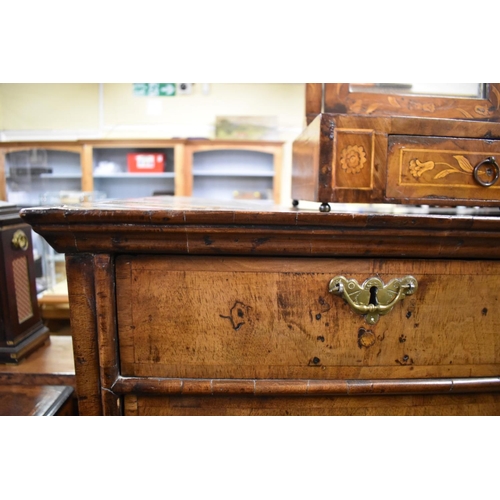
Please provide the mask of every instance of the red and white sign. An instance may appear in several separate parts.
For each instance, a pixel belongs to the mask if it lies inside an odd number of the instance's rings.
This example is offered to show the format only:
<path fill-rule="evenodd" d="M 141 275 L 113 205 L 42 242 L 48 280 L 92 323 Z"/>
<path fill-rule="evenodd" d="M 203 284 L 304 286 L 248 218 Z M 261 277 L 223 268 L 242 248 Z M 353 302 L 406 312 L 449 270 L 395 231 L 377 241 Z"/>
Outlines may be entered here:
<path fill-rule="evenodd" d="M 129 172 L 140 173 L 155 173 L 164 172 L 165 162 L 165 158 L 164 154 L 158 153 L 131 153 L 127 155 L 128 169 Z"/>

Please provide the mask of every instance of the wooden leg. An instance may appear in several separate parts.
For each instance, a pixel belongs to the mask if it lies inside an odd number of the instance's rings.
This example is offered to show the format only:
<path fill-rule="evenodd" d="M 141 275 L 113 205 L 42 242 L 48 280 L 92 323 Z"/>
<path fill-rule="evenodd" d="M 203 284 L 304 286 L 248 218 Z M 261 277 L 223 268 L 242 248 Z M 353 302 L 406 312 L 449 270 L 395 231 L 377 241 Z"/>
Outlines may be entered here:
<path fill-rule="evenodd" d="M 84 416 L 93 415 L 103 415 L 99 370 L 96 311 L 94 284 L 94 265 L 93 256 L 89 254 L 66 255 L 66 267 L 68 279 L 68 293 L 70 304 L 70 320 L 72 332 L 79 414 Z"/>
<path fill-rule="evenodd" d="M 96 310 L 97 316 L 97 330 L 99 349 L 99 357 L 103 411 L 105 415 L 121 415 L 122 411 L 120 397 L 113 392 L 112 388 L 118 378 L 119 372 L 118 350 L 117 343 L 116 310 L 114 269 L 112 257 L 107 254 L 96 254 L 94 258 Z"/>

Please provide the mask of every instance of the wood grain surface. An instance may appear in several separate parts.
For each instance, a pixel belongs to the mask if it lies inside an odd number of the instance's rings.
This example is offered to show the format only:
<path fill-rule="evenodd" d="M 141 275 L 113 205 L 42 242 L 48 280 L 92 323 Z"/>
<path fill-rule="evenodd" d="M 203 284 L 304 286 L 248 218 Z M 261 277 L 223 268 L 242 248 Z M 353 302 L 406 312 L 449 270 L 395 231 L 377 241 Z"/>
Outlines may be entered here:
<path fill-rule="evenodd" d="M 500 218 L 493 216 L 474 216 L 333 212 L 329 213 L 273 206 L 256 208 L 252 203 L 217 203 L 174 197 L 161 197 L 86 204 L 76 207 L 23 209 L 22 217 L 66 255 L 78 396 L 81 415 L 226 415 L 303 415 L 446 415 L 499 414 L 500 380 L 499 375 L 498 310 L 500 259 Z M 328 293 L 328 281 L 338 274 L 361 282 L 376 275 L 385 282 L 411 274 L 418 280 L 419 289 L 371 326 L 340 298 Z"/>
<path fill-rule="evenodd" d="M 78 399 L 79 411 L 81 416 L 103 414 L 101 395 L 101 387 L 98 351 L 97 326 L 94 279 L 93 256 L 88 254 L 66 255 L 66 265 L 68 284 L 68 293 L 70 304 L 70 319 L 72 330 L 76 380 L 76 387 Z"/>
<path fill-rule="evenodd" d="M 500 83 L 488 83 L 485 97 L 473 98 L 445 96 L 411 95 L 385 93 L 351 92 L 349 83 L 325 83 L 323 94 L 325 112 L 334 113 L 344 113 L 360 115 L 403 116 L 441 118 L 452 118 L 468 120 L 497 120 L 500 116 Z M 314 93 L 306 87 L 306 96 L 308 91 Z"/>
<path fill-rule="evenodd" d="M 326 213 L 271 205 L 264 207 L 247 202 L 215 203 L 205 200 L 174 197 L 156 197 L 131 200 L 111 200 L 97 204 L 88 203 L 81 206 L 49 208 L 43 207 L 21 210 L 21 216 L 59 252 L 69 254 L 85 252 L 118 254 L 134 252 L 156 254 L 287 256 L 348 256 L 434 258 L 459 258 L 490 259 L 499 257 L 500 235 L 499 218 L 494 216 L 462 216 L 415 214 L 391 214 L 343 209 Z"/>
<path fill-rule="evenodd" d="M 493 141 L 485 139 L 468 139 L 404 136 L 390 136 L 388 151 L 387 199 L 409 199 L 431 202 L 439 198 L 452 199 L 454 204 L 467 203 L 472 199 L 481 204 L 487 202 L 500 203 L 500 183 L 487 187 L 480 185 L 474 178 L 473 171 L 476 166 L 488 158 L 500 158 L 500 141 Z M 493 175 L 485 176 L 485 180 L 492 179 Z"/>
<path fill-rule="evenodd" d="M 474 181 L 471 171 L 467 172 L 469 181 L 464 185 L 454 185 L 449 182 L 434 182 L 431 189 L 421 190 L 400 189 L 401 181 L 400 165 L 396 165 L 401 150 L 417 146 L 422 150 L 434 150 L 433 155 L 425 160 L 442 161 L 437 152 L 439 148 L 455 155 L 470 157 L 473 167 L 482 159 L 500 150 L 500 122 L 394 116 L 376 116 L 324 113 L 317 115 L 293 143 L 292 174 L 292 199 L 327 203 L 378 203 L 427 204 L 451 206 L 499 206 L 500 202 L 493 189 L 481 186 Z M 406 163 L 420 159 L 411 157 Z"/>
<path fill-rule="evenodd" d="M 168 396 L 126 395 L 125 400 L 125 415 L 136 416 L 156 415 L 195 416 L 227 415 L 242 416 L 285 416 L 289 415 L 308 416 L 369 416 L 374 415 L 385 416 L 496 416 L 500 414 L 500 396 L 496 394 L 475 394 L 471 395 L 443 395 L 340 397 L 307 398 L 287 397 L 274 398 L 264 397 L 250 399 L 244 396 L 224 397 L 196 396 Z"/>
<path fill-rule="evenodd" d="M 37 385 L 33 386 L 17 385 L 0 385 L 0 416 L 65 416 L 74 415 L 75 406 L 72 397 L 74 389 L 68 386 L 51 386 Z"/>
<path fill-rule="evenodd" d="M 497 340 L 500 319 L 495 312 L 498 307 L 500 270 L 500 262 L 349 259 L 273 259 L 178 257 L 118 257 L 116 265 L 117 314 L 120 340 L 121 374 L 125 376 L 207 378 L 268 378 L 287 379 L 463 377 L 493 376 L 499 373 L 500 344 Z M 362 281 L 376 275 L 386 282 L 397 277 L 414 276 L 420 284 L 417 292 L 401 302 L 375 325 L 370 325 L 341 299 L 328 293 L 328 283 L 336 274 Z"/>
<path fill-rule="evenodd" d="M 55 335 L 51 335 L 49 341 L 26 358 L 16 365 L 0 365 L 0 384 L 5 385 L 9 384 L 24 385 L 69 385 L 75 388 L 75 367 L 74 362 L 72 340 L 71 336 Z"/>

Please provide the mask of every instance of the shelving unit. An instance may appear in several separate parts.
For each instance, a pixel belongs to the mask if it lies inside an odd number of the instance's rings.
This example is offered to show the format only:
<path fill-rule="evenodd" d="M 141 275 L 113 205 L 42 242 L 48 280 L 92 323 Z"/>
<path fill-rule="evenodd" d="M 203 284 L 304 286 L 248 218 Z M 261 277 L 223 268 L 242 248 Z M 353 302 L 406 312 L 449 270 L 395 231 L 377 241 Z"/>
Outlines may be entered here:
<path fill-rule="evenodd" d="M 178 194 L 182 189 L 182 175 L 183 141 L 173 140 L 109 140 L 105 141 L 93 141 L 85 144 L 90 150 L 85 159 L 85 170 L 92 172 L 92 184 L 93 190 L 104 192 L 108 198 L 125 198 L 141 196 L 149 196 L 157 194 Z M 133 173 L 128 171 L 127 162 L 127 155 L 131 153 L 140 153 L 143 152 L 165 155 L 165 162 L 164 173 Z M 112 171 L 101 170 L 103 165 L 112 167 Z"/>
<path fill-rule="evenodd" d="M 236 197 L 252 198 L 280 202 L 280 194 L 283 142 L 228 140 L 172 139 L 115 139 L 59 142 L 32 142 L 0 143 L 0 199 L 8 200 L 22 207 L 40 205 L 42 195 L 48 192 L 69 191 L 102 192 L 106 197 L 119 199 L 166 194 L 202 197 L 208 199 L 232 199 Z M 127 158 L 128 153 L 162 153 L 165 158 L 165 171 L 160 173 L 133 173 L 128 171 Z M 51 172 L 38 172 L 20 177 L 14 167 L 23 156 L 27 158 L 33 151 L 44 151 L 47 157 L 47 167 Z"/>
<path fill-rule="evenodd" d="M 185 160 L 186 170 L 190 172 L 191 187 L 189 196 L 227 200 L 238 198 L 271 200 L 279 204 L 281 199 L 280 192 L 283 142 L 220 140 L 203 141 L 199 140 L 187 141 L 185 148 Z"/>
<path fill-rule="evenodd" d="M 7 200 L 20 206 L 31 206 L 40 205 L 42 196 L 48 192 L 66 190 L 82 191 L 82 145 L 76 143 L 52 142 L 43 143 L 37 142 L 23 142 L 21 143 L 0 143 L 0 195 L 2 200 Z"/>

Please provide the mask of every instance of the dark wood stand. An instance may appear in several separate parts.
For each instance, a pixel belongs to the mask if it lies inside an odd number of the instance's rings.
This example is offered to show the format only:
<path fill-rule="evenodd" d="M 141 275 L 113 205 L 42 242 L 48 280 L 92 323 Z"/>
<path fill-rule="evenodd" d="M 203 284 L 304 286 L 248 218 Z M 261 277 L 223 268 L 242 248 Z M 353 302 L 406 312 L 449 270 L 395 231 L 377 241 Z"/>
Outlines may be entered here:
<path fill-rule="evenodd" d="M 17 363 L 46 342 L 49 337 L 49 330 L 43 325 L 37 301 L 34 264 L 32 249 L 31 228 L 19 218 L 19 209 L 12 205 L 0 202 L 0 233 L 1 237 L 0 252 L 0 288 L 2 292 L 0 300 L 0 363 Z"/>

